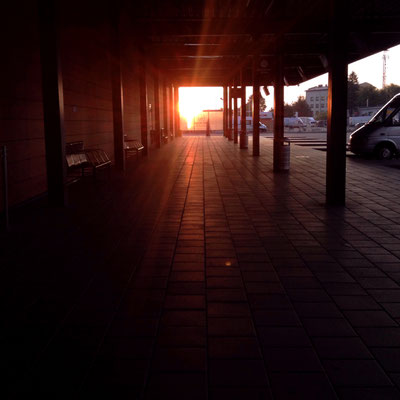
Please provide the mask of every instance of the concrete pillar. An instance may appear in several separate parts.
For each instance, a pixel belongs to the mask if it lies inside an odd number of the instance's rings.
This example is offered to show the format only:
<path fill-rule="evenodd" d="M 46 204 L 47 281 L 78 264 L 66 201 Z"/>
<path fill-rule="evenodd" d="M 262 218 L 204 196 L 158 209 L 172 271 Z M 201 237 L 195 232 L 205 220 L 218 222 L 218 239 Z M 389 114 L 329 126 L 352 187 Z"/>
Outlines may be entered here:
<path fill-rule="evenodd" d="M 259 128 L 260 101 L 260 90 L 258 72 L 257 70 L 259 62 L 259 55 L 255 54 L 253 58 L 253 108 L 252 112 L 253 126 L 253 156 L 260 156 Z"/>
<path fill-rule="evenodd" d="M 42 79 L 43 109 L 44 129 L 46 158 L 47 180 L 48 200 L 50 205 L 55 206 L 65 206 L 67 201 L 66 198 L 66 176 L 64 110 L 63 85 L 61 66 L 59 55 L 59 44 L 58 27 L 56 3 L 43 0 L 39 0 L 38 4 L 39 24 L 40 56 Z"/>
<path fill-rule="evenodd" d="M 327 153 L 326 176 L 326 203 L 329 205 L 345 205 L 346 170 L 346 144 L 347 136 L 346 132 L 347 124 L 347 77 L 348 73 L 347 56 L 347 49 L 346 47 L 347 41 L 346 9 L 344 0 L 331 0 L 330 5 L 330 34 L 329 38 L 330 48 L 328 71 L 328 110 L 327 133 Z"/>
<path fill-rule="evenodd" d="M 154 90 L 154 102 L 155 124 L 155 144 L 158 149 L 161 145 L 161 134 L 160 113 L 160 102 L 159 73 L 160 72 L 156 71 L 153 76 Z"/>
<path fill-rule="evenodd" d="M 232 102 L 232 86 L 229 86 L 228 91 L 228 140 L 232 140 L 233 139 L 232 134 L 233 126 L 232 122 L 233 117 Z"/>
<path fill-rule="evenodd" d="M 234 99 L 233 97 L 234 105 L 234 143 L 237 144 L 238 142 L 238 101 L 237 96 L 238 88 L 236 83 L 236 79 L 235 78 L 234 91 Z"/>
<path fill-rule="evenodd" d="M 163 84 L 163 121 L 164 135 L 168 136 L 169 135 L 168 118 L 169 115 L 168 110 L 167 90 L 168 86 L 166 81 L 164 77 Z"/>
<path fill-rule="evenodd" d="M 175 118 L 175 130 L 176 134 L 175 135 L 176 137 L 180 137 L 181 136 L 180 123 L 179 103 L 179 88 L 180 87 L 176 86 L 174 88 L 174 98 Z"/>
<path fill-rule="evenodd" d="M 223 133 L 224 137 L 228 137 L 228 94 L 228 90 L 227 86 L 224 86 L 223 89 Z"/>
<path fill-rule="evenodd" d="M 111 78 L 112 94 L 113 116 L 114 153 L 115 165 L 118 170 L 125 170 L 124 138 L 124 125 L 123 90 L 123 86 L 121 70 L 120 40 L 119 33 L 119 14 L 117 13 L 113 17 L 111 23 L 112 27 L 111 28 L 110 52 L 111 56 Z"/>
<path fill-rule="evenodd" d="M 240 138 L 240 148 L 243 149 L 247 149 L 248 147 L 247 141 L 246 122 L 246 87 L 244 83 L 244 70 L 242 67 L 241 74 L 241 117 Z"/>
<path fill-rule="evenodd" d="M 143 154 L 146 155 L 148 154 L 148 132 L 147 109 L 147 95 L 146 74 L 145 61 L 144 57 L 140 60 L 139 71 L 139 84 L 140 106 L 140 110 L 141 132 L 141 141 L 144 147 Z"/>
<path fill-rule="evenodd" d="M 174 104 L 173 85 L 171 84 L 169 88 L 169 109 L 170 113 L 169 117 L 170 127 L 170 137 L 172 141 L 174 138 Z"/>
<path fill-rule="evenodd" d="M 284 73 L 283 56 L 281 50 L 282 42 L 277 42 L 277 50 L 275 58 L 274 88 L 274 136 L 273 159 L 273 168 L 275 172 L 281 171 L 282 169 L 283 146 L 284 136 Z"/>

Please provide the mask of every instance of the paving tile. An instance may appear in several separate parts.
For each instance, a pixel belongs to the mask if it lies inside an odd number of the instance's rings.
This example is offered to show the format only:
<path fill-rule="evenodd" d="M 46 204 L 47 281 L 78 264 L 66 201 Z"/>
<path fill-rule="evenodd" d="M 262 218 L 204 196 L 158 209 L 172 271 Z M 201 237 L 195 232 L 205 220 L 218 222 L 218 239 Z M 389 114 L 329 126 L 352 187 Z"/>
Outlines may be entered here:
<path fill-rule="evenodd" d="M 272 326 L 276 327 L 293 326 L 301 326 L 300 320 L 294 310 L 288 309 L 279 309 L 275 310 L 269 309 L 255 309 L 253 313 L 255 324 L 258 326 Z"/>
<path fill-rule="evenodd" d="M 270 388 L 266 386 L 253 386 L 249 387 L 247 386 L 223 387 L 214 387 L 209 387 L 209 399 L 212 400 L 228 399 L 235 400 L 250 399 L 267 400 L 272 399 L 271 395 Z"/>
<path fill-rule="evenodd" d="M 201 282 L 205 280 L 204 273 L 205 272 L 194 271 L 196 272 L 182 271 L 173 271 L 170 275 L 170 281 L 174 282 L 175 281 L 196 282 Z"/>
<path fill-rule="evenodd" d="M 164 308 L 165 309 L 205 309 L 205 295 L 167 295 L 165 299 Z"/>
<path fill-rule="evenodd" d="M 373 296 L 376 301 L 381 302 L 400 302 L 400 289 L 371 289 L 367 292 Z"/>
<path fill-rule="evenodd" d="M 335 390 L 339 393 L 338 394 L 341 399 L 350 400 L 372 400 L 374 399 L 391 400 L 399 399 L 400 393 L 395 387 L 377 387 L 373 388 L 369 387 L 368 388 L 362 387 L 340 387 Z"/>
<path fill-rule="evenodd" d="M 274 282 L 247 282 L 246 281 L 245 286 L 247 293 L 252 294 L 281 294 L 285 292 L 283 288 L 280 283 Z"/>
<path fill-rule="evenodd" d="M 115 358 L 142 359 L 150 359 L 154 343 L 154 338 L 150 337 L 123 337 L 108 336 L 104 340 L 98 352 L 98 357 L 101 358 L 111 359 Z"/>
<path fill-rule="evenodd" d="M 267 386 L 268 381 L 263 362 L 260 360 L 253 360 L 255 359 L 247 360 L 246 359 L 238 360 L 230 359 L 226 360 L 214 359 L 209 361 L 209 381 L 211 386 L 248 386 L 252 387 L 257 386 Z"/>
<path fill-rule="evenodd" d="M 208 320 L 208 334 L 211 336 L 231 336 L 229 337 L 238 336 L 254 336 L 255 332 L 251 318 L 244 318 L 230 317 L 226 318 L 210 317 Z"/>
<path fill-rule="evenodd" d="M 294 306 L 299 316 L 303 318 L 340 318 L 341 314 L 339 310 L 333 302 L 328 303 L 325 302 L 321 303 L 309 302 L 305 303 L 295 302 Z"/>
<path fill-rule="evenodd" d="M 124 359 L 114 358 L 109 359 L 102 359 L 95 362 L 92 367 L 84 385 L 91 386 L 98 384 L 98 382 L 102 382 L 102 384 L 113 385 L 120 385 L 143 386 L 146 378 L 146 374 L 150 363 L 148 360 Z"/>
<path fill-rule="evenodd" d="M 246 302 L 246 293 L 244 289 L 228 289 L 230 288 L 222 289 L 217 289 L 207 289 L 206 293 L 207 295 L 207 301 L 211 303 L 234 302 Z"/>
<path fill-rule="evenodd" d="M 323 363 L 328 375 L 334 384 L 340 386 L 364 386 L 368 387 L 373 386 L 392 386 L 392 384 L 388 377 L 376 361 L 372 360 L 325 360 Z"/>
<path fill-rule="evenodd" d="M 160 328 L 157 339 L 157 345 L 161 347 L 206 347 L 206 328 L 202 326 L 167 326 L 163 325 Z"/>
<path fill-rule="evenodd" d="M 392 318 L 400 318 L 400 302 L 398 303 L 380 303 L 381 306 L 390 314 Z"/>
<path fill-rule="evenodd" d="M 212 303 L 208 302 L 208 315 L 215 317 L 250 317 L 250 311 L 248 305 L 245 303 Z"/>
<path fill-rule="evenodd" d="M 302 322 L 308 334 L 313 337 L 332 337 L 341 336 L 345 337 L 350 336 L 356 336 L 356 333 L 346 319 L 342 318 L 302 318 Z"/>
<path fill-rule="evenodd" d="M 376 310 L 372 311 L 357 310 L 355 311 L 344 311 L 344 314 L 346 317 L 354 327 L 376 327 L 395 326 L 399 325 L 384 311 L 380 311 Z"/>
<path fill-rule="evenodd" d="M 201 400 L 205 398 L 207 390 L 205 373 L 199 372 L 164 372 L 152 371 L 146 389 L 144 399 L 184 399 L 191 400 L 189 399 Z"/>
<path fill-rule="evenodd" d="M 220 337 L 209 337 L 208 342 L 208 355 L 210 359 L 230 359 L 228 358 L 237 359 L 261 359 L 261 354 L 258 342 L 255 337 Z"/>
<path fill-rule="evenodd" d="M 390 372 L 400 373 L 400 348 L 396 348 L 390 347 L 392 348 L 379 347 L 381 348 L 372 348 L 371 351 L 381 365 L 385 371 Z"/>
<path fill-rule="evenodd" d="M 311 342 L 304 329 L 299 327 L 267 327 L 261 326 L 257 328 L 257 330 L 261 344 L 264 348 L 267 347 L 311 347 Z"/>
<path fill-rule="evenodd" d="M 321 359 L 369 359 L 373 358 L 372 355 L 363 342 L 357 337 L 314 337 L 313 342 L 317 352 Z"/>
<path fill-rule="evenodd" d="M 270 375 L 272 394 L 273 392 L 273 398 L 278 399 L 293 399 L 297 398 L 302 399 L 328 399 L 326 400 L 337 399 L 335 392 L 328 379 L 324 373 L 316 372 L 303 373 L 289 372 L 277 372 Z"/>
<path fill-rule="evenodd" d="M 206 315 L 204 311 L 200 311 L 198 310 L 194 311 L 190 310 L 191 311 L 185 311 L 170 310 L 163 313 L 161 320 L 161 325 L 172 326 L 205 326 L 206 322 Z"/>
<path fill-rule="evenodd" d="M 311 348 L 292 348 L 284 347 L 272 348 L 264 347 L 263 352 L 268 371 L 277 372 L 323 372 L 323 369 L 316 352 Z"/>
<path fill-rule="evenodd" d="M 241 288 L 243 287 L 243 283 L 241 277 L 207 277 L 207 288 Z"/>
<path fill-rule="evenodd" d="M 378 310 L 381 308 L 375 300 L 369 296 L 332 296 L 335 301 L 340 309 L 345 310 Z"/>
<path fill-rule="evenodd" d="M 366 328 L 357 328 L 357 331 L 360 336 L 368 346 L 377 347 L 400 347 L 400 327 L 368 327 Z"/>
<path fill-rule="evenodd" d="M 169 348 L 162 347 L 155 350 L 152 362 L 152 369 L 155 371 L 163 371 L 167 372 L 178 371 L 193 372 L 200 371 L 205 371 L 206 367 L 206 350 L 203 348 L 167 347 Z"/>
<path fill-rule="evenodd" d="M 168 283 L 167 294 L 170 295 L 203 295 L 205 291 L 205 285 L 204 281 L 196 282 L 198 281 L 193 281 L 189 282 L 185 281 L 174 281 Z"/>

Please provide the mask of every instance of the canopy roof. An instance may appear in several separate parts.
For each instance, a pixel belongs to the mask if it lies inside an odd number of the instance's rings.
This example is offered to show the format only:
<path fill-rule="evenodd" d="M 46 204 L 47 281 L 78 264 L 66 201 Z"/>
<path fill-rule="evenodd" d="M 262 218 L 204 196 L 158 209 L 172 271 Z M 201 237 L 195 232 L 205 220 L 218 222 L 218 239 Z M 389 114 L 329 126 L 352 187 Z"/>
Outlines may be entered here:
<path fill-rule="evenodd" d="M 297 84 L 327 72 L 329 40 L 330 15 L 329 8 L 331 1 L 311 0 L 148 0 L 138 3 L 125 0 L 124 7 L 132 22 L 136 37 L 140 37 L 146 53 L 173 81 L 180 85 L 207 86 L 229 84 L 239 72 L 242 66 L 245 66 L 244 78 L 247 85 L 252 85 L 251 62 L 253 54 L 259 53 L 264 64 L 263 84 L 272 84 L 272 69 L 275 53 L 281 51 L 284 57 L 284 71 L 285 83 L 290 85 Z M 347 0 L 345 4 L 343 19 L 343 29 L 348 28 L 348 63 L 355 61 L 400 43 L 400 8 L 397 0 Z M 277 37 L 281 44 L 277 46 Z"/>

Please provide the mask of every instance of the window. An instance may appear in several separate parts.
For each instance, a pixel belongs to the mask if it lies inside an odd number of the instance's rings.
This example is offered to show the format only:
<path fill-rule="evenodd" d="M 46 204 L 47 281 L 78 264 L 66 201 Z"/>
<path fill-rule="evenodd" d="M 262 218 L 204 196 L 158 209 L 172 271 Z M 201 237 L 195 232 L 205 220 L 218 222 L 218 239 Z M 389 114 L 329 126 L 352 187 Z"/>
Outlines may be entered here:
<path fill-rule="evenodd" d="M 319 101 L 319 96 L 317 96 L 316 99 L 316 101 Z"/>
<path fill-rule="evenodd" d="M 312 95 L 310 98 L 311 103 L 312 102 L 314 101 L 314 97 Z"/>
<path fill-rule="evenodd" d="M 392 125 L 396 125 L 396 126 L 400 125 L 400 110 L 398 110 L 392 117 Z"/>
<path fill-rule="evenodd" d="M 319 104 L 316 104 L 316 108 L 319 108 Z"/>

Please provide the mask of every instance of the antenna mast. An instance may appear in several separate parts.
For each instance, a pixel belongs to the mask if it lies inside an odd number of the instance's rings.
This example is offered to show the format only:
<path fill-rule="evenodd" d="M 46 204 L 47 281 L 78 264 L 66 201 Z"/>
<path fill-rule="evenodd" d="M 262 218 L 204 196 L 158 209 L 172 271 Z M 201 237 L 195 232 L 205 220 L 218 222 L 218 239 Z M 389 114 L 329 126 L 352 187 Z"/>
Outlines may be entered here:
<path fill-rule="evenodd" d="M 387 55 L 387 51 L 384 51 L 383 54 L 382 58 L 383 60 L 383 69 L 382 84 L 383 89 L 386 85 L 387 69 L 387 60 L 388 56 Z"/>

